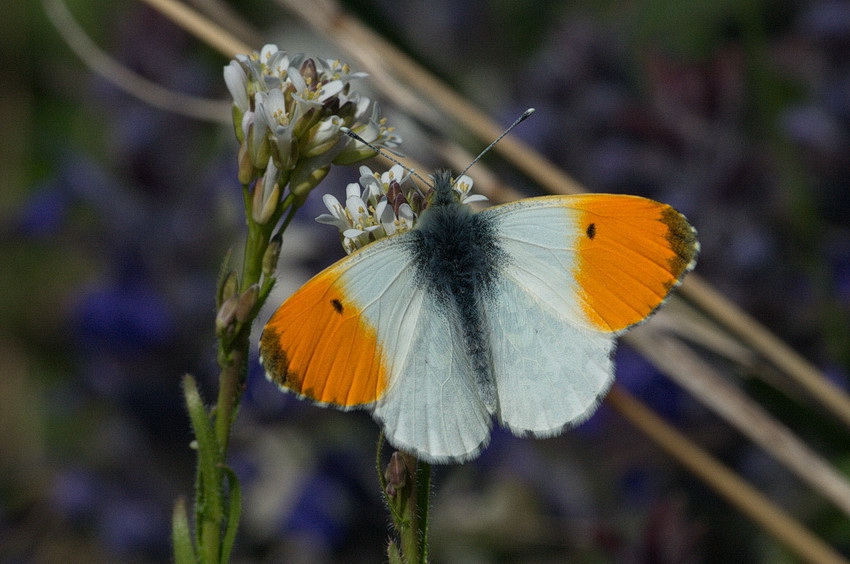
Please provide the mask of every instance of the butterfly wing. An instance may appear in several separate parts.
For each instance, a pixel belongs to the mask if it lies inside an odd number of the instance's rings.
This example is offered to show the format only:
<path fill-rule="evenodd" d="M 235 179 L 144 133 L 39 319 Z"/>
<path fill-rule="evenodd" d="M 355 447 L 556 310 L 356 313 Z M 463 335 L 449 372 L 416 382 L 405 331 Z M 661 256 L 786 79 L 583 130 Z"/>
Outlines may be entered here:
<path fill-rule="evenodd" d="M 462 331 L 452 312 L 446 312 L 427 292 L 421 291 L 424 298 L 416 315 L 417 322 L 401 364 L 402 368 L 392 390 L 376 405 L 374 416 L 382 422 L 388 439 L 394 446 L 413 453 L 430 462 L 458 462 L 475 457 L 488 442 L 492 417 L 480 397 L 475 384 L 473 364 L 465 348 Z"/>
<path fill-rule="evenodd" d="M 487 313 L 501 422 L 517 434 L 551 435 L 590 416 L 613 379 L 612 353 L 616 335 L 649 316 L 665 300 L 669 292 L 693 266 L 698 248 L 695 231 L 679 213 L 663 204 L 635 196 L 593 195 L 557 196 L 529 199 L 484 210 L 483 214 L 495 223 L 498 241 L 507 258 L 494 291 L 496 298 Z"/>
<path fill-rule="evenodd" d="M 476 455 L 488 439 L 491 417 L 476 394 L 470 361 L 462 346 L 457 321 L 437 306 L 422 284 L 417 283 L 409 246 L 412 238 L 402 234 L 373 243 L 322 271 L 291 296 L 273 315 L 261 334 L 260 353 L 268 378 L 287 390 L 318 403 L 343 409 L 368 408 L 382 425 L 389 443 L 431 461 L 461 460 Z"/>
<path fill-rule="evenodd" d="M 578 424 L 592 414 L 601 398 L 608 389 L 613 379 L 612 353 L 615 343 L 614 335 L 593 331 L 568 322 L 550 307 L 542 306 L 535 296 L 514 280 L 505 275 L 496 284 L 497 305 L 486 316 L 491 338 L 491 350 L 501 423 L 517 435 L 551 436 L 558 433 L 566 426 Z"/>

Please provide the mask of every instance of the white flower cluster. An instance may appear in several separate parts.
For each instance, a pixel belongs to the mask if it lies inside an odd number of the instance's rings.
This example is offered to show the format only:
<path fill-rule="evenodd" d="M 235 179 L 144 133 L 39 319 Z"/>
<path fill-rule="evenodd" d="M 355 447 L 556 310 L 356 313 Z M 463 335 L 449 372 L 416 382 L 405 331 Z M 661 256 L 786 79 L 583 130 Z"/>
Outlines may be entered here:
<path fill-rule="evenodd" d="M 412 229 L 415 225 L 419 215 L 427 205 L 427 199 L 414 187 L 404 188 L 412 174 L 400 165 L 394 165 L 390 170 L 379 175 L 366 166 L 361 166 L 359 183 L 347 184 L 345 206 L 330 194 L 323 195 L 323 200 L 330 213 L 318 216 L 315 221 L 336 226 L 341 235 L 344 249 L 349 254 L 373 241 Z M 453 188 L 457 194 L 460 202 L 466 204 L 487 199 L 481 195 L 469 195 L 473 180 L 464 174 L 455 183 Z"/>
<path fill-rule="evenodd" d="M 379 115 L 377 105 L 351 88 L 351 80 L 364 77 L 365 73 L 353 73 L 348 66 L 338 61 L 288 54 L 273 45 L 266 45 L 260 51 L 247 55 L 239 55 L 224 68 L 224 79 L 233 98 L 233 115 L 236 134 L 240 142 L 240 181 L 247 184 L 259 177 L 273 163 L 276 175 L 275 182 L 282 186 L 289 182 L 291 191 L 302 198 L 325 176 L 331 164 L 348 165 L 374 156 L 375 150 L 342 133 L 339 128 L 347 127 L 375 147 L 396 147 L 401 140 Z"/>

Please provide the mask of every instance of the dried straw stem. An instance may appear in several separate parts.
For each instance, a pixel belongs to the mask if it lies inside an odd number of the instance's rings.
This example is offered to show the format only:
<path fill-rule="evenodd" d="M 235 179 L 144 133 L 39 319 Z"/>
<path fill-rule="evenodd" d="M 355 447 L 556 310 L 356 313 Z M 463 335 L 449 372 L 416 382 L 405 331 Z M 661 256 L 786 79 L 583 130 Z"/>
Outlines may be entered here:
<path fill-rule="evenodd" d="M 453 91 L 432 77 L 415 62 L 356 20 L 345 14 L 330 0 L 277 0 L 286 8 L 307 22 L 318 32 L 341 47 L 369 73 L 384 95 L 415 117 L 438 128 L 448 115 L 485 141 L 495 138 L 502 128 Z M 761 445 L 845 511 L 850 508 L 847 481 L 783 427 L 681 343 L 650 329 L 651 322 L 644 332 L 636 332 L 631 340 L 650 360 Z M 840 556 L 709 455 L 672 429 L 649 409 L 615 386 L 608 399 L 609 403 L 678 460 L 800 556 L 812 562 L 845 562 Z M 850 399 L 824 379 L 818 371 L 772 334 L 692 273 L 681 289 L 681 294 L 798 383 L 850 427 Z M 553 193 L 573 193 L 585 189 L 516 138 L 506 138 L 496 148 L 497 152 Z M 228 56 L 249 50 L 247 46 L 232 38 L 229 33 L 173 0 L 144 0 Z"/>

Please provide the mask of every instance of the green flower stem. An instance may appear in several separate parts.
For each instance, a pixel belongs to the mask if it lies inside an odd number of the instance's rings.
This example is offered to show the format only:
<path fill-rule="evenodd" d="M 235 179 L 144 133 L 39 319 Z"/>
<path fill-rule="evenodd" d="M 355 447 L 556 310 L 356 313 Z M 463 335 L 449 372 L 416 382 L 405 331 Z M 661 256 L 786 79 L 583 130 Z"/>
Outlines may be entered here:
<path fill-rule="evenodd" d="M 196 515 L 198 523 L 197 542 L 200 561 L 206 564 L 228 562 L 237 530 L 241 507 L 240 489 L 236 475 L 225 465 L 230 435 L 244 387 L 249 353 L 251 326 L 273 284 L 273 279 L 263 280 L 263 260 L 270 242 L 272 228 L 288 206 L 283 206 L 267 224 L 259 224 L 251 217 L 251 202 L 249 186 L 244 185 L 243 190 L 248 230 L 244 251 L 242 274 L 239 284 L 239 296 L 251 298 L 251 286 L 262 284 L 262 291 L 256 293 L 256 303 L 246 300 L 249 308 L 237 315 L 237 321 L 231 327 L 232 333 L 222 332 L 218 342 L 218 360 L 220 368 L 219 390 L 212 424 L 193 380 L 188 377 L 183 384 L 198 446 L 198 480 L 196 496 Z M 183 549 L 185 544 L 181 539 L 182 545 L 174 547 Z"/>
<path fill-rule="evenodd" d="M 251 325 L 268 292 L 262 292 L 246 321 L 238 327 L 236 335 L 232 339 L 220 339 L 219 344 L 220 382 L 216 413 L 216 435 L 221 451 L 221 458 L 223 463 L 227 451 L 230 433 L 244 385 L 249 354 L 250 334 Z M 256 223 L 251 216 L 252 205 L 250 189 L 248 184 L 242 186 L 248 231 L 244 251 L 242 275 L 239 286 L 240 292 L 244 292 L 251 286 L 261 281 L 264 254 L 269 244 L 271 228 L 277 222 L 273 220 L 264 225 Z"/>
<path fill-rule="evenodd" d="M 416 535 L 418 542 L 418 551 L 421 563 L 426 564 L 428 561 L 428 530 L 431 488 L 431 467 L 429 463 L 419 460 L 416 469 L 415 492 L 417 500 L 417 510 L 418 514 Z"/>
<path fill-rule="evenodd" d="M 240 289 L 244 291 L 251 285 L 259 282 L 262 274 L 262 261 L 265 250 L 269 243 L 271 233 L 271 229 L 277 222 L 273 219 L 267 224 L 259 224 L 255 222 L 251 216 L 251 210 L 249 206 L 246 210 L 248 229 L 248 236 L 246 240 L 242 277 Z M 280 217 L 279 213 L 274 216 L 275 220 Z M 250 200 L 245 204 L 250 206 Z"/>
<path fill-rule="evenodd" d="M 233 546 L 235 543 L 241 511 L 242 501 L 241 488 L 236 473 L 228 467 L 223 467 L 224 473 L 228 483 L 229 501 L 227 520 L 227 526 L 224 537 L 221 550 L 221 562 L 229 562 Z"/>
<path fill-rule="evenodd" d="M 415 491 L 415 484 L 412 484 L 410 488 L 404 493 L 401 502 L 401 512 L 402 520 L 396 524 L 400 540 L 400 546 L 405 562 L 412 563 L 417 563 L 421 562 L 421 557 L 419 549 L 421 545 L 418 533 L 418 522 L 416 496 L 411 494 Z"/>
<path fill-rule="evenodd" d="M 229 437 L 236 409 L 240 398 L 247 366 L 247 358 L 248 340 L 246 335 L 244 339 L 238 339 L 243 343 L 236 343 L 235 347 L 226 354 L 226 364 L 222 366 L 219 381 L 219 390 L 216 410 L 215 425 L 216 436 L 219 447 L 220 462 L 224 462 L 229 444 Z"/>
<path fill-rule="evenodd" d="M 410 483 L 399 491 L 397 497 L 398 507 L 401 518 L 396 524 L 400 542 L 400 546 L 405 562 L 427 564 L 427 524 L 428 508 L 430 501 L 430 465 L 423 461 L 418 460 L 412 455 L 404 453 L 403 457 L 409 473 Z"/>
<path fill-rule="evenodd" d="M 431 488 L 431 466 L 408 453 L 398 452 L 394 453 L 385 475 L 382 469 L 380 453 L 384 442 L 382 433 L 378 443 L 377 467 L 380 482 L 399 541 L 398 547 L 393 541 L 388 547 L 388 556 L 391 562 L 401 561 L 408 564 L 426 564 L 428 560 L 428 518 Z"/>

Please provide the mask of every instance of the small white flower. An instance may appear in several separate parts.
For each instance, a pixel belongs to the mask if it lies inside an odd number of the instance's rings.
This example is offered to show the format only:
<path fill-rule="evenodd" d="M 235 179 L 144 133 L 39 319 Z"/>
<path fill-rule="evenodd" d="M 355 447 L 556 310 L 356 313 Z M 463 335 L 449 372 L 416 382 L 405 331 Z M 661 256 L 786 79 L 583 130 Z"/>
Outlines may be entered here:
<path fill-rule="evenodd" d="M 322 214 L 314 219 L 316 222 L 335 226 L 341 233 L 345 230 L 352 227 L 345 213 L 345 210 L 336 197 L 330 194 L 325 194 L 323 197 L 323 202 L 330 212 L 329 214 Z"/>
<path fill-rule="evenodd" d="M 342 92 L 346 83 L 340 80 L 333 80 L 322 85 L 320 89 L 316 93 L 316 99 L 322 103 Z"/>
<path fill-rule="evenodd" d="M 236 61 L 231 61 L 224 69 L 224 77 L 227 88 L 233 98 L 234 102 L 241 112 L 246 112 L 250 110 L 250 98 L 248 92 L 248 78 L 243 67 Z"/>
<path fill-rule="evenodd" d="M 263 59 L 263 64 L 265 67 L 265 73 L 269 76 L 277 78 L 279 80 L 285 76 L 291 64 L 290 58 L 285 51 L 278 50 L 270 54 L 267 58 Z"/>
<path fill-rule="evenodd" d="M 371 217 L 366 203 L 363 200 L 358 193 L 347 197 L 345 207 L 347 214 L 351 219 L 353 228 L 362 229 L 369 225 Z"/>
<path fill-rule="evenodd" d="M 392 205 L 391 207 L 385 198 L 378 207 L 384 212 L 380 214 L 381 222 L 387 236 L 408 231 L 413 227 L 415 216 L 409 204 L 405 203 L 401 204 L 397 213 L 393 212 Z"/>
<path fill-rule="evenodd" d="M 410 205 L 404 202 L 399 208 L 395 221 L 395 232 L 403 232 L 411 230 L 413 228 L 416 217 Z"/>
<path fill-rule="evenodd" d="M 259 59 L 262 65 L 266 65 L 271 57 L 275 54 L 279 52 L 279 48 L 273 44 L 265 44 L 261 49 L 259 53 Z"/>
<path fill-rule="evenodd" d="M 287 126 L 292 122 L 292 117 L 288 110 L 283 92 L 279 89 L 274 89 L 270 91 L 257 92 L 255 99 L 255 103 L 257 108 L 257 112 L 261 114 L 270 128 L 281 126 Z"/>
<path fill-rule="evenodd" d="M 252 180 L 261 176 L 269 155 L 274 156 L 274 163 L 284 176 L 281 186 L 288 186 L 294 195 L 302 199 L 326 174 L 331 164 L 354 164 L 374 155 L 375 150 L 340 133 L 343 126 L 365 135 L 376 146 L 396 147 L 399 140 L 380 120 L 378 110 L 369 98 L 352 89 L 351 81 L 364 77 L 365 73 L 352 72 L 349 66 L 336 60 L 311 58 L 301 54 L 289 55 L 272 44 L 266 44 L 257 52 L 237 56 L 224 69 L 225 82 L 233 99 L 233 119 L 242 154 L 250 157 L 240 159 L 240 179 Z"/>
<path fill-rule="evenodd" d="M 339 130 L 342 125 L 342 120 L 337 116 L 333 116 L 321 121 L 318 126 L 311 129 L 311 136 L 304 149 L 304 157 L 310 157 L 318 155 L 327 151 L 339 142 L 341 138 Z"/>
<path fill-rule="evenodd" d="M 262 116 L 262 120 L 267 126 L 271 141 L 276 149 L 277 165 L 282 170 L 289 170 L 295 165 L 292 161 L 293 151 L 293 116 L 287 110 L 284 96 L 281 90 L 275 89 L 267 92 L 257 92 L 256 100 L 257 113 Z"/>
<path fill-rule="evenodd" d="M 315 219 L 321 223 L 334 225 L 341 233 L 345 250 L 349 253 L 375 240 L 412 229 L 417 216 L 398 188 L 393 189 L 395 202 L 388 201 L 388 193 L 393 185 L 405 183 L 410 176 L 409 172 L 400 165 L 394 165 L 391 169 L 379 175 L 367 167 L 361 166 L 359 183 L 349 183 L 346 188 L 346 203 L 344 208 L 334 196 L 326 195 L 323 200 L 330 213 L 321 215 Z"/>
<path fill-rule="evenodd" d="M 400 184 L 404 183 L 411 174 L 399 164 L 395 164 L 387 171 L 379 175 L 375 174 L 368 166 L 362 166 L 359 168 L 360 176 L 359 183 L 368 191 L 370 195 L 375 197 L 386 196 L 390 188 L 390 184 L 394 181 Z"/>
<path fill-rule="evenodd" d="M 249 91 L 248 89 L 249 99 L 251 93 L 250 88 L 253 87 L 257 90 L 259 85 L 265 85 L 265 78 L 263 68 L 263 66 L 258 59 L 258 56 L 241 55 L 237 55 L 235 59 L 243 68 L 249 81 Z"/>
<path fill-rule="evenodd" d="M 326 59 L 320 59 L 320 64 L 322 65 L 324 74 L 344 82 L 366 77 L 369 74 L 362 72 L 356 72 L 352 73 L 351 69 L 348 65 L 343 63 L 338 60 Z"/>
<path fill-rule="evenodd" d="M 487 199 L 485 196 L 477 194 L 471 195 L 469 194 L 472 188 L 473 180 L 467 175 L 463 175 L 455 181 L 453 188 L 454 191 L 459 194 L 461 203 L 466 204 L 478 201 L 486 201 Z"/>

